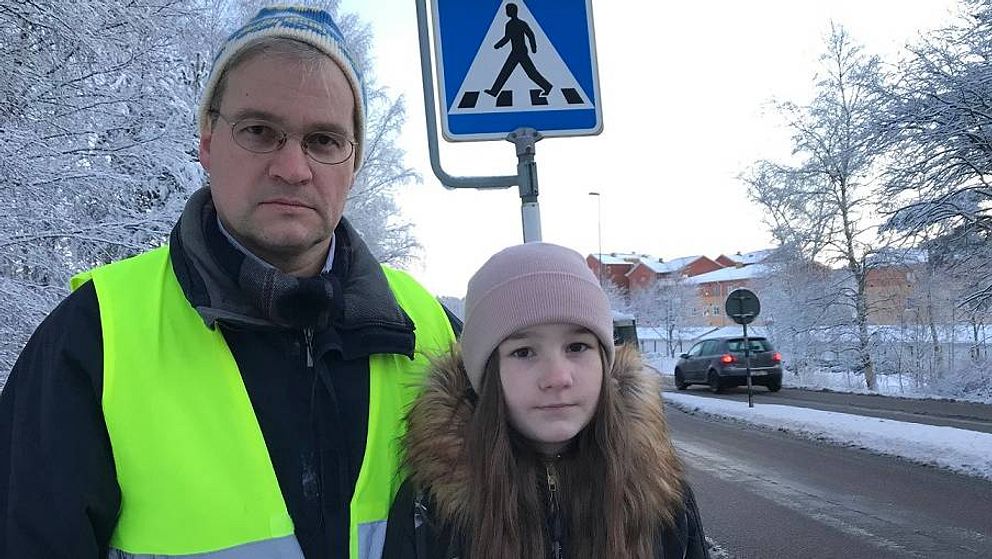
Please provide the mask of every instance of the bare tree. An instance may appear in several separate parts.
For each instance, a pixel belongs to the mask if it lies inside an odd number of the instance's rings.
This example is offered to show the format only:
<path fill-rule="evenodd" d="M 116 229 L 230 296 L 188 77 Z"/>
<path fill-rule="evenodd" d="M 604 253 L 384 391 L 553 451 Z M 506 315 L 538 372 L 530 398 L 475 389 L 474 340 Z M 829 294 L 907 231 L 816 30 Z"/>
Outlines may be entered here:
<path fill-rule="evenodd" d="M 867 56 L 842 27 L 834 25 L 828 38 L 825 52 L 821 57 L 822 74 L 817 78 L 815 98 L 807 106 L 784 102 L 779 107 L 792 134 L 795 163 L 758 162 L 744 177 L 749 186 L 749 196 L 768 210 L 766 214 L 773 233 L 781 244 L 800 247 L 805 258 L 841 264 L 847 275 L 846 280 L 837 282 L 831 302 L 849 307 L 856 370 L 862 373 L 869 390 L 877 389 L 871 349 L 872 340 L 868 325 L 870 306 L 866 291 L 869 267 L 868 258 L 878 243 L 877 226 L 871 218 L 877 207 L 871 186 L 877 161 L 883 152 L 883 144 L 873 125 L 873 115 L 878 104 L 877 94 L 882 79 L 878 58 Z"/>
<path fill-rule="evenodd" d="M 628 290 L 615 284 L 609 277 L 602 279 L 601 286 L 606 294 L 612 310 L 624 313 L 633 313 L 635 312 L 631 305 Z"/>
<path fill-rule="evenodd" d="M 992 240 L 992 79 L 992 5 L 986 0 L 963 0 L 961 13 L 955 24 L 936 31 L 929 37 L 910 47 L 910 56 L 900 66 L 891 85 L 882 91 L 885 97 L 885 110 L 879 114 L 880 127 L 890 136 L 892 156 L 886 174 L 885 189 L 891 213 L 887 228 L 933 237 L 950 234 L 976 236 L 984 241 L 971 247 L 977 250 L 970 255 L 970 262 L 978 261 L 986 271 L 971 296 L 975 303 L 992 300 L 992 253 L 987 249 Z"/>
<path fill-rule="evenodd" d="M 698 307 L 698 291 L 695 286 L 684 283 L 681 278 L 657 280 L 645 287 L 634 290 L 630 296 L 630 311 L 636 315 L 640 324 L 662 329 L 665 333 L 666 352 L 670 358 L 682 352 L 682 341 L 685 337 L 684 330 L 692 324 L 694 310 Z"/>
<path fill-rule="evenodd" d="M 788 369 L 796 376 L 811 368 L 834 365 L 833 360 L 823 355 L 831 355 L 831 349 L 843 346 L 843 325 L 850 323 L 851 314 L 836 300 L 844 298 L 837 286 L 838 276 L 827 267 L 807 258 L 795 247 L 781 246 L 762 263 L 769 268 L 769 273 L 756 280 L 755 288 L 762 294 L 762 310 L 760 321 L 787 359 Z"/>
<path fill-rule="evenodd" d="M 951 302 L 944 304 L 943 313 L 950 313 L 950 322 L 954 325 L 960 324 L 967 325 L 971 345 L 967 354 L 975 366 L 988 358 L 988 339 L 985 332 L 992 319 L 992 299 L 979 295 L 989 278 L 988 264 L 992 248 L 982 233 L 971 228 L 959 227 L 950 233 L 926 243 L 930 256 L 929 262 L 934 269 L 934 281 L 940 293 L 949 292 Z"/>
<path fill-rule="evenodd" d="M 125 256 L 163 242 L 188 193 L 203 181 L 194 157 L 193 119 L 196 95 L 205 72 L 204 57 L 198 56 L 203 12 L 192 1 L 168 0 L 149 4 L 81 0 L 71 3 L 41 0 L 34 2 L 5 3 L 0 9 L 0 65 L 6 73 L 0 83 L 0 196 L 0 329 L 5 333 L 5 344 L 0 350 L 0 377 L 5 376 L 22 344 L 38 322 L 65 293 L 71 273 Z"/>

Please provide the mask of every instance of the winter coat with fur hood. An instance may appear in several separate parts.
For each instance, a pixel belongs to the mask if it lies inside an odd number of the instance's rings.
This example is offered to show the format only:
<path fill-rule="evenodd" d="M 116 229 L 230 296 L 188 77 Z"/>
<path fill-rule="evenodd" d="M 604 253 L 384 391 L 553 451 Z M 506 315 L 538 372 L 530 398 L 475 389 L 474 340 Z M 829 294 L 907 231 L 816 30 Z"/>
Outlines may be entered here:
<path fill-rule="evenodd" d="M 399 491 L 390 514 L 383 557 L 387 559 L 466 559 L 469 549 L 468 538 L 473 493 L 466 456 L 464 434 L 475 407 L 476 397 L 465 374 L 460 354 L 454 352 L 434 362 L 424 391 L 409 413 L 405 444 L 409 478 Z M 670 440 L 662 408 L 659 380 L 654 373 L 646 371 L 637 350 L 619 347 L 609 381 L 618 403 L 605 413 L 619 413 L 626 429 L 621 434 L 628 449 L 624 500 L 631 517 L 658 527 L 654 546 L 656 559 L 708 558 L 700 516 L 692 493 Z M 546 507 L 545 537 L 547 558 L 555 557 L 550 532 L 555 523 Z M 577 557 L 575 552 L 569 553 L 568 536 L 558 538 L 562 551 L 559 557 Z M 582 489 L 561 486 L 562 508 L 569 506 L 568 492 Z M 581 458 L 567 453 L 561 460 Z"/>

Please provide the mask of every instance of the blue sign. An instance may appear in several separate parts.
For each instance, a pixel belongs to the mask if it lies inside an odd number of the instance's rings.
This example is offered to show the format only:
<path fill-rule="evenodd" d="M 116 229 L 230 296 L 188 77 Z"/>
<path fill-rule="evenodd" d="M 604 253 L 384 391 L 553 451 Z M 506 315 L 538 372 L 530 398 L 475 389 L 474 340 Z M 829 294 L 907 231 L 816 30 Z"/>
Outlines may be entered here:
<path fill-rule="evenodd" d="M 598 134 L 602 128 L 591 6 L 591 0 L 434 0 L 434 31 L 443 136 L 450 141 L 504 139 L 509 132 L 522 127 L 534 128 L 546 136 L 573 136 Z"/>

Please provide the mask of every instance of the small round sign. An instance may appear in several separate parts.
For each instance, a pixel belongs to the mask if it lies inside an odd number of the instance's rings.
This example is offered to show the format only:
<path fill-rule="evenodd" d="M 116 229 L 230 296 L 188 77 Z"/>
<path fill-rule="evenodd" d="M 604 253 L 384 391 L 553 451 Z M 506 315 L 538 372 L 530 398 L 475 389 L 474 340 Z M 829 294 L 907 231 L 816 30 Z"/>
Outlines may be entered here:
<path fill-rule="evenodd" d="M 758 298 L 755 293 L 747 289 L 739 288 L 731 292 L 728 296 L 725 305 L 726 314 L 735 322 L 739 324 L 747 324 L 752 322 L 760 313 L 760 303 Z"/>

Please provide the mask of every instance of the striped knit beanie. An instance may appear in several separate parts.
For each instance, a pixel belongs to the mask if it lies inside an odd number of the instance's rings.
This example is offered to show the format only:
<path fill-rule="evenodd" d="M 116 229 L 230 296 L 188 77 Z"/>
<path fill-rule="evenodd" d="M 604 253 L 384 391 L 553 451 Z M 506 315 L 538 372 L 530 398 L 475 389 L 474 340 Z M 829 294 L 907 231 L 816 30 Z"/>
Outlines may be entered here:
<path fill-rule="evenodd" d="M 367 109 L 367 99 L 362 74 L 346 49 L 343 35 L 329 14 L 322 10 L 301 6 L 279 5 L 261 9 L 252 19 L 229 36 L 219 49 L 214 59 L 210 75 L 201 97 L 197 120 L 202 131 L 210 124 L 209 107 L 210 100 L 228 64 L 237 53 L 258 40 L 267 37 L 281 37 L 295 40 L 311 45 L 325 54 L 338 65 L 350 83 L 355 99 L 355 129 L 356 138 L 355 169 L 360 168 L 363 160 Z"/>
<path fill-rule="evenodd" d="M 612 330 L 612 314 L 607 297 L 581 255 L 573 250 L 550 243 L 528 243 L 507 248 L 492 256 L 475 274 L 468 283 L 465 305 L 465 319 L 461 342 L 464 365 L 473 388 L 478 392 L 486 362 L 499 344 L 513 333 L 525 328 L 546 323 L 570 323 L 585 327 L 597 336 L 607 355 L 607 371 L 611 369 L 615 352 Z"/>

